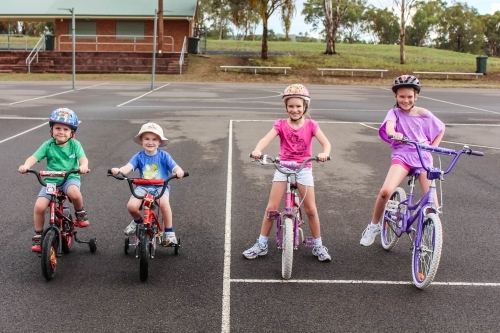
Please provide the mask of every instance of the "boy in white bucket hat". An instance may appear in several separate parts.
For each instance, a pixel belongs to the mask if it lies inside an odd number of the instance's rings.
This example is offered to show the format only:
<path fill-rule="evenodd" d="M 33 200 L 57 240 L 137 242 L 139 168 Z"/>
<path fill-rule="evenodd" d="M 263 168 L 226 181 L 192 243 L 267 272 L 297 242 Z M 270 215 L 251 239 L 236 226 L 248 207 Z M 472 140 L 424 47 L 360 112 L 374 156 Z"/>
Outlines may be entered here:
<path fill-rule="evenodd" d="M 141 145 L 144 149 L 133 156 L 129 162 L 124 166 L 110 169 L 113 175 L 120 173 L 126 174 L 137 169 L 140 177 L 144 179 L 167 179 L 170 173 L 175 174 L 178 179 L 183 178 L 184 172 L 167 152 L 157 148 L 167 146 L 168 139 L 164 137 L 162 128 L 157 123 L 147 123 L 142 126 L 140 131 L 133 139 L 137 144 Z M 162 214 L 166 236 L 166 242 L 172 244 L 177 244 L 177 240 L 172 223 L 172 212 L 169 200 L 169 191 L 170 185 L 168 185 L 163 196 L 158 201 L 159 206 Z M 127 208 L 133 219 L 124 231 L 127 236 L 134 233 L 138 224 L 142 223 L 142 217 L 140 212 L 141 200 L 131 196 L 127 205 Z M 156 189 L 160 186 L 138 186 L 135 190 L 136 195 L 143 196 L 147 190 Z"/>

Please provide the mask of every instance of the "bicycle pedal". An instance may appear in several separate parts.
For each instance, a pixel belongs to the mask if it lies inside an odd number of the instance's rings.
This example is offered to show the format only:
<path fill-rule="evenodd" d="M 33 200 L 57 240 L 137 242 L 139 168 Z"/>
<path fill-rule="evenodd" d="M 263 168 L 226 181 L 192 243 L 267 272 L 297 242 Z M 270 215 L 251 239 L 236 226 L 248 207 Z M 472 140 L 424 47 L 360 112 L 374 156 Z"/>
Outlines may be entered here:
<path fill-rule="evenodd" d="M 306 247 L 314 247 L 315 243 L 314 242 L 314 238 L 311 236 L 307 236 L 303 238 L 305 239 L 304 240 L 303 242 Z"/>
<path fill-rule="evenodd" d="M 387 211 L 396 212 L 398 211 L 399 203 L 398 201 L 393 200 L 389 200 L 386 205 L 385 210 Z"/>
<path fill-rule="evenodd" d="M 268 214 L 268 218 L 274 220 L 278 219 L 280 215 L 281 214 L 277 211 L 269 211 Z"/>

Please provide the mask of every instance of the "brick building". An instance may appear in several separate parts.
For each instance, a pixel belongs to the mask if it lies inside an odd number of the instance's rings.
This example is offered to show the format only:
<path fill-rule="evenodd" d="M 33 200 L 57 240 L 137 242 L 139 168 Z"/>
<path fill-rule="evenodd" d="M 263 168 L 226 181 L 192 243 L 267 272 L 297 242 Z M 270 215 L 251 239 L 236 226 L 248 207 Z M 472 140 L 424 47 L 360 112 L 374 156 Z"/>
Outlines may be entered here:
<path fill-rule="evenodd" d="M 0 22 L 35 21 L 54 22 L 55 28 L 55 51 L 70 51 L 72 47 L 72 14 L 68 9 L 74 8 L 75 20 L 75 42 L 77 51 L 122 52 L 149 52 L 153 51 L 154 29 L 154 14 L 159 5 L 159 0 L 19 0 L 10 2 L 8 6 L 0 6 Z M 158 42 L 157 51 L 164 53 L 181 52 L 185 39 L 192 36 L 194 26 L 197 16 L 197 0 L 163 0 L 163 42 Z M 157 30 L 158 38 L 162 35 L 162 31 Z M 162 27 L 159 19 L 158 26 Z"/>

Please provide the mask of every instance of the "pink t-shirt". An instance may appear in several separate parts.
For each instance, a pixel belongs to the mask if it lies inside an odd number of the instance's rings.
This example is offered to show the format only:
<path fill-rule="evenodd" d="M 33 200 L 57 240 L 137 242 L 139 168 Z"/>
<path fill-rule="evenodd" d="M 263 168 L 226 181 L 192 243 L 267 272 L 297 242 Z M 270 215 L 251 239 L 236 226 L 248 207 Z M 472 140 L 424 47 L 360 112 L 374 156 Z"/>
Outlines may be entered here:
<path fill-rule="evenodd" d="M 315 121 L 310 119 L 305 119 L 304 125 L 300 128 L 295 130 L 288 125 L 287 119 L 280 119 L 275 122 L 273 127 L 280 138 L 280 148 L 279 157 L 281 161 L 293 161 L 301 164 L 303 161 L 312 156 L 312 139 L 319 128 L 319 124 Z M 311 168 L 313 164 L 309 163 L 305 167 Z"/>

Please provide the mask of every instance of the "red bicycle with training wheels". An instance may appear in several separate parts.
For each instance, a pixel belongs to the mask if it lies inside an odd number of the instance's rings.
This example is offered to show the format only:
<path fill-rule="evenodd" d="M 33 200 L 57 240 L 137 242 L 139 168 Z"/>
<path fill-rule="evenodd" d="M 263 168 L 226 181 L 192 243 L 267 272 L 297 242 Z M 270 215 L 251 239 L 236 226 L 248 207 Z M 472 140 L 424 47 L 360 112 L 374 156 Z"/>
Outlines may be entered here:
<path fill-rule="evenodd" d="M 41 241 L 41 252 L 37 254 L 41 259 L 42 274 L 46 280 L 51 280 L 54 278 L 59 258 L 62 257 L 62 253 L 68 253 L 72 250 L 73 240 L 79 243 L 85 243 L 89 245 L 91 254 L 97 250 L 97 238 L 91 238 L 88 240 L 81 240 L 77 238 L 73 217 L 70 213 L 70 208 L 64 205 L 68 198 L 65 193 L 61 191 L 59 187 L 66 182 L 68 176 L 75 173 L 79 173 L 79 169 L 73 169 L 68 172 L 62 171 L 39 171 L 28 169 L 26 173 L 32 173 L 36 176 L 40 184 L 46 188 L 46 192 L 50 197 L 49 209 L 50 217 L 48 226 L 44 228 Z M 46 183 L 43 177 L 58 177 L 63 178 L 61 182 L 57 183 Z"/>

